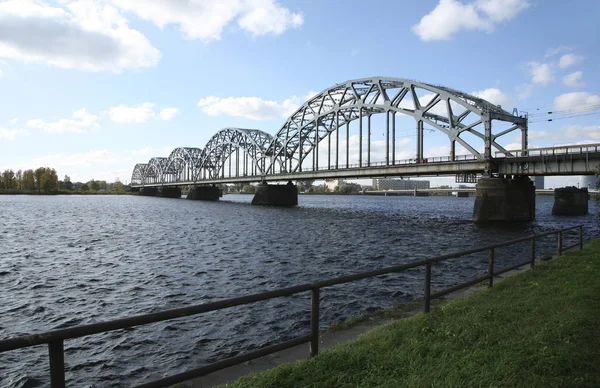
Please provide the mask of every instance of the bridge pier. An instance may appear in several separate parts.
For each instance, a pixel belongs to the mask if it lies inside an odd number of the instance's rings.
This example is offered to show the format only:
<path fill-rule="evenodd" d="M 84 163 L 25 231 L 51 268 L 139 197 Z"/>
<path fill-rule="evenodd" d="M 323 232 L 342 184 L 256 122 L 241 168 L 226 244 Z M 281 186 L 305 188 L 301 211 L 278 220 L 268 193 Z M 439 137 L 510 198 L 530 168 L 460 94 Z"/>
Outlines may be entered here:
<path fill-rule="evenodd" d="M 535 188 L 532 181 L 526 176 L 521 176 L 512 178 L 483 178 L 479 180 L 476 186 L 476 196 L 473 214 L 473 221 L 477 222 L 512 221 L 532 221 L 535 217 Z"/>
<path fill-rule="evenodd" d="M 255 195 L 252 201 L 252 205 L 264 205 L 288 207 L 296 206 L 298 203 L 298 191 L 296 186 L 290 181 L 285 185 L 270 185 L 264 182 L 258 185 L 257 184 Z"/>
<path fill-rule="evenodd" d="M 168 186 L 164 187 L 159 187 L 157 196 L 161 197 L 170 198 L 181 198 L 182 195 L 182 191 L 180 187 L 174 186 Z"/>
<path fill-rule="evenodd" d="M 144 196 L 157 196 L 158 194 L 158 188 L 156 187 L 141 187 L 139 191 L 139 195 Z"/>
<path fill-rule="evenodd" d="M 589 194 L 587 188 L 581 188 L 581 189 L 571 186 L 572 187 L 557 188 L 554 192 L 554 199 L 555 199 L 552 211 L 552 215 L 567 216 L 579 216 L 588 214 L 588 208 Z"/>
<path fill-rule="evenodd" d="M 194 186 L 189 192 L 186 199 L 194 200 L 217 201 L 222 196 L 222 192 L 218 187 L 214 186 Z"/>

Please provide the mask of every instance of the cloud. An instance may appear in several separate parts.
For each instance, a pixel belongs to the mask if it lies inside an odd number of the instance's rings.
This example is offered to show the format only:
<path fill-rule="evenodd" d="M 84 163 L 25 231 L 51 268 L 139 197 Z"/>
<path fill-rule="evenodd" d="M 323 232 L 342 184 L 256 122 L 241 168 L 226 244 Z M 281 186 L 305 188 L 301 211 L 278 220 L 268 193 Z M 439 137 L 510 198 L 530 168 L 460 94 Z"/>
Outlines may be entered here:
<path fill-rule="evenodd" d="M 558 63 L 559 68 L 564 69 L 565 69 L 582 61 L 585 58 L 582 56 L 569 53 L 569 54 L 562 55 Z"/>
<path fill-rule="evenodd" d="M 176 116 L 179 111 L 177 108 L 172 107 L 164 108 L 157 114 L 155 111 L 155 104 L 148 102 L 137 105 L 129 106 L 123 104 L 111 107 L 107 111 L 110 118 L 113 122 L 124 124 L 137 124 L 146 122 L 152 119 L 170 120 Z"/>
<path fill-rule="evenodd" d="M 587 139 L 600 140 L 600 125 L 583 126 L 575 125 L 571 125 L 560 129 L 561 137 L 568 139 Z"/>
<path fill-rule="evenodd" d="M 562 53 L 564 52 L 568 52 L 573 50 L 573 48 L 569 46 L 558 46 L 560 47 L 550 48 L 548 49 L 545 55 L 545 58 L 549 58 Z"/>
<path fill-rule="evenodd" d="M 179 109 L 174 107 L 168 107 L 170 108 L 165 108 L 161 110 L 159 114 L 159 118 L 162 120 L 170 120 L 176 116 L 179 112 Z"/>
<path fill-rule="evenodd" d="M 587 92 L 574 92 L 563 94 L 555 98 L 554 103 L 554 110 L 561 111 L 581 108 L 596 105 L 600 105 L 600 96 Z"/>
<path fill-rule="evenodd" d="M 150 21 L 162 29 L 168 25 L 178 25 L 181 32 L 187 39 L 199 39 L 204 41 L 219 40 L 225 27 L 235 21 L 238 27 L 256 36 L 271 34 L 278 35 L 291 28 L 297 28 L 303 24 L 303 14 L 295 13 L 280 5 L 277 0 L 238 0 L 228 1 L 198 0 L 184 1 L 162 0 L 145 1 L 135 0 L 108 0 L 115 6 L 126 12 L 132 12 L 141 18 Z"/>
<path fill-rule="evenodd" d="M 242 117 L 254 120 L 265 120 L 277 118 L 286 118 L 298 109 L 303 102 L 313 97 L 316 93 L 310 92 L 305 99 L 294 96 L 281 102 L 265 100 L 259 97 L 228 97 L 224 98 L 212 96 L 201 98 L 196 105 L 201 108 L 203 112 L 211 116 L 216 116 L 225 114 L 236 117 Z"/>
<path fill-rule="evenodd" d="M 18 118 L 14 118 L 10 120 L 9 123 L 10 125 L 14 125 L 18 122 Z"/>
<path fill-rule="evenodd" d="M 551 65 L 547 63 L 529 62 L 528 64 L 529 68 L 532 78 L 532 83 L 537 84 L 546 85 L 554 80 L 554 74 Z"/>
<path fill-rule="evenodd" d="M 506 109 L 511 103 L 511 98 L 506 94 L 500 90 L 496 88 L 489 88 L 484 90 L 471 92 L 471 94 L 477 97 L 479 97 L 492 103 L 493 104 L 502 106 Z"/>
<path fill-rule="evenodd" d="M 78 0 L 67 3 L 65 8 L 54 7 L 38 0 L 9 0 L 0 2 L 0 57 L 8 58 L 28 63 L 42 63 L 62 68 L 77 69 L 88 71 L 103 71 L 120 72 L 126 69 L 155 66 L 159 62 L 161 55 L 160 51 L 153 47 L 146 37 L 138 31 L 130 28 L 126 19 L 112 6 L 92 0 Z"/>
<path fill-rule="evenodd" d="M 563 83 L 567 86 L 575 88 L 577 87 L 581 87 L 585 85 L 582 81 L 583 72 L 581 71 L 578 71 L 571 73 L 563 77 Z"/>
<path fill-rule="evenodd" d="M 533 91 L 533 85 L 528 83 L 524 83 L 526 84 L 521 84 L 516 87 L 517 96 L 519 100 L 523 100 L 529 98 L 531 95 Z"/>
<path fill-rule="evenodd" d="M 99 129 L 100 127 L 97 123 L 98 117 L 87 112 L 85 107 L 74 112 L 71 119 L 63 119 L 53 122 L 46 122 L 40 119 L 35 119 L 27 121 L 26 126 L 32 128 L 37 128 L 50 133 L 67 133 L 65 132 L 81 133 L 90 132 Z"/>
<path fill-rule="evenodd" d="M 0 78 L 2 78 L 4 74 L 2 70 L 0 68 Z"/>
<path fill-rule="evenodd" d="M 510 20 L 529 6 L 529 2 L 525 0 L 478 0 L 465 4 L 457 0 L 440 0 L 438 5 L 428 14 L 422 17 L 419 23 L 412 27 L 413 32 L 419 36 L 422 41 L 445 40 L 451 39 L 453 35 L 461 30 L 480 30 L 488 32 L 492 32 L 497 24 Z"/>
<path fill-rule="evenodd" d="M 0 126 L 0 139 L 13 140 L 17 137 L 22 136 L 28 135 L 30 134 L 26 131 L 22 129 L 9 129 L 1 128 Z"/>

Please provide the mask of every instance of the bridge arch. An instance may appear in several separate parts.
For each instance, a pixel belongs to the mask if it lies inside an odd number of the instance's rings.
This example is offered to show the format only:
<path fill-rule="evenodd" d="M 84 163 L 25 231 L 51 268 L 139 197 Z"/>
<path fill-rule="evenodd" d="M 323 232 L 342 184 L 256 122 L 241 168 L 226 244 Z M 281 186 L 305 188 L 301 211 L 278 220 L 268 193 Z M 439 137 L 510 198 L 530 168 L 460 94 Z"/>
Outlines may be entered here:
<path fill-rule="evenodd" d="M 360 125 L 360 147 L 359 165 L 363 166 L 362 153 L 363 135 L 371 137 L 371 115 L 386 114 L 386 164 L 394 164 L 395 122 L 397 112 L 415 118 L 417 137 L 415 159 L 419 164 L 423 159 L 423 130 L 426 125 L 448 136 L 450 160 L 454 161 L 457 142 L 478 160 L 491 160 L 493 149 L 507 151 L 497 142 L 498 138 L 519 129 L 522 133 L 522 149 L 527 148 L 527 118 L 514 115 L 481 98 L 449 88 L 406 79 L 375 77 L 347 81 L 324 90 L 307 101 L 289 117 L 274 137 L 266 152 L 272 159 L 265 173 L 292 172 L 301 171 L 307 155 L 312 154 L 312 169 L 319 169 L 319 143 L 328 136 L 330 150 L 331 134 L 337 132 L 335 141 L 339 141 L 339 130 L 345 126 L 347 135 L 349 123 L 358 119 Z M 484 150 L 479 150 L 463 138 L 465 133 L 482 141 Z M 494 135 L 492 131 L 492 120 L 503 121 L 509 125 Z M 363 118 L 367 118 L 367 135 L 363 133 Z M 349 147 L 347 142 L 346 153 Z"/>
<path fill-rule="evenodd" d="M 234 167 L 236 176 L 259 175 L 264 175 L 267 164 L 266 150 L 269 145 L 273 143 L 273 136 L 258 129 L 231 128 L 224 128 L 218 132 L 208 141 L 200 158 L 199 167 L 196 172 L 195 180 L 224 177 L 225 171 L 228 166 L 230 176 L 233 172 Z M 235 156 L 235 166 L 231 165 Z M 226 161 L 230 162 L 226 167 Z"/>
<path fill-rule="evenodd" d="M 145 183 L 145 171 L 147 164 L 143 163 L 139 163 L 134 166 L 130 182 L 133 185 L 140 185 Z"/>
<path fill-rule="evenodd" d="M 163 183 L 183 181 L 192 181 L 199 167 L 203 149 L 190 147 L 178 147 L 173 150 L 169 156 L 166 165 L 166 172 L 163 176 Z"/>
<path fill-rule="evenodd" d="M 159 184 L 164 183 L 163 178 L 167 171 L 167 167 L 168 157 L 155 157 L 150 159 L 146 166 L 144 170 L 144 184 Z"/>

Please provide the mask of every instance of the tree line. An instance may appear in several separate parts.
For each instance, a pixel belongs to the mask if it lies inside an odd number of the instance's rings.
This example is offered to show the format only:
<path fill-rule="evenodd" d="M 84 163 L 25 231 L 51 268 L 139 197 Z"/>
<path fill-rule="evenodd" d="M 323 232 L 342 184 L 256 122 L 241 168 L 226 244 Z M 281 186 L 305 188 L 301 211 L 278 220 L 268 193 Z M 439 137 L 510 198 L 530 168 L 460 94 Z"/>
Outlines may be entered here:
<path fill-rule="evenodd" d="M 103 180 L 91 180 L 87 182 L 72 182 L 70 177 L 66 174 L 63 180 L 59 180 L 56 169 L 47 167 L 40 167 L 36 169 L 21 170 L 15 171 L 8 169 L 3 171 L 0 177 L 0 193 L 23 193 L 30 194 L 35 193 L 39 194 L 98 193 L 121 194 L 128 191 L 129 187 L 118 181 L 112 183 L 108 183 Z"/>

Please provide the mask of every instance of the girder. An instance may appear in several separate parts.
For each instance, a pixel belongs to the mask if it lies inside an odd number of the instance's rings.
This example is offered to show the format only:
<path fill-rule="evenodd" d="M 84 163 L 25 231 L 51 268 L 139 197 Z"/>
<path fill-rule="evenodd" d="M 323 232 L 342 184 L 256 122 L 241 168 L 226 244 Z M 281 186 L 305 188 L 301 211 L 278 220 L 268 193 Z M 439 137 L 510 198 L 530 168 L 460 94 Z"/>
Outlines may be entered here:
<path fill-rule="evenodd" d="M 508 152 L 497 142 L 499 138 L 520 129 L 522 134 L 522 149 L 527 148 L 527 117 L 516 116 L 481 98 L 448 87 L 399 78 L 372 77 L 347 81 L 326 89 L 309 99 L 292 114 L 274 136 L 257 129 L 225 128 L 216 133 L 203 148 L 182 147 L 174 149 L 168 157 L 153 158 L 146 164 L 137 164 L 132 174 L 132 184 L 175 184 L 179 182 L 206 182 L 224 179 L 227 170 L 231 179 L 303 173 L 303 164 L 310 154 L 313 158 L 311 170 L 319 170 L 319 144 L 327 138 L 328 156 L 328 170 L 371 167 L 371 116 L 385 114 L 385 166 L 396 165 L 395 115 L 400 114 L 415 118 L 417 138 L 414 163 L 427 163 L 423 156 L 423 143 L 424 131 L 436 130 L 447 136 L 450 146 L 449 162 L 458 161 L 455 152 L 456 143 L 463 146 L 476 161 L 485 162 L 493 161 L 493 151 Z M 359 123 L 359 143 L 358 164 L 349 165 L 349 125 L 354 122 Z M 339 166 L 338 160 L 340 131 L 345 127 L 346 142 L 345 159 L 346 165 Z M 493 134 L 492 120 L 508 122 L 510 127 Z M 331 155 L 332 134 L 335 134 L 335 162 L 332 168 Z M 479 148 L 464 137 L 483 142 L 484 148 Z M 363 160 L 363 136 L 366 136 L 366 161 Z"/>

